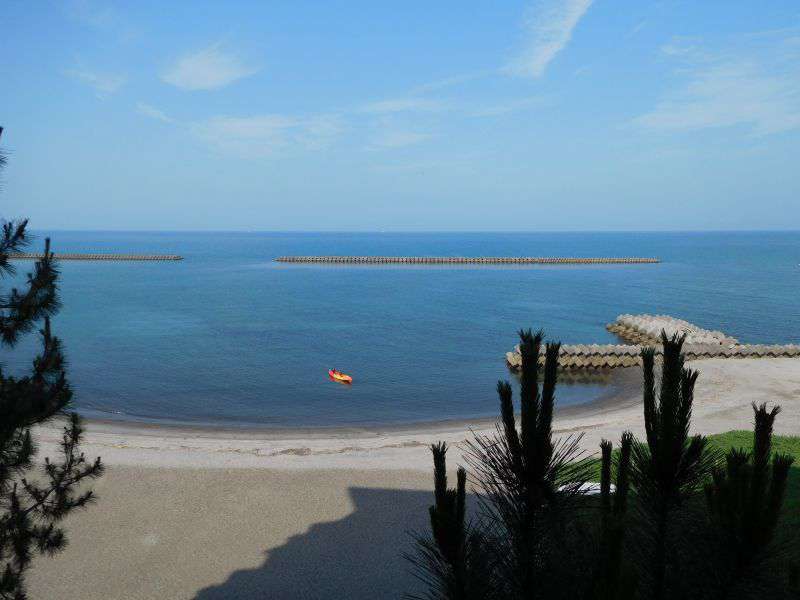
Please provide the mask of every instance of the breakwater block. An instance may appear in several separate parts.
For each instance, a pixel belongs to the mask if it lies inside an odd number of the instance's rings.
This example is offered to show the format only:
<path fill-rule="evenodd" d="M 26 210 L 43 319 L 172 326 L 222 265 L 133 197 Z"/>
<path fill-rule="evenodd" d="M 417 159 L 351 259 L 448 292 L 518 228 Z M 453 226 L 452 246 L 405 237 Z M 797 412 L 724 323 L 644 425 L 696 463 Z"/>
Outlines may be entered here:
<path fill-rule="evenodd" d="M 54 253 L 53 258 L 57 260 L 84 261 L 178 261 L 184 258 L 178 255 L 149 255 L 129 254 L 67 253 Z M 9 259 L 22 260 L 39 260 L 45 257 L 40 253 L 15 253 L 7 255 Z"/>
<path fill-rule="evenodd" d="M 624 314 L 618 316 L 616 320 L 606 326 L 607 330 L 626 341 L 638 344 L 655 344 L 660 343 L 662 330 L 670 336 L 677 334 L 686 336 L 685 345 L 704 344 L 733 345 L 738 344 L 738 340 L 719 331 L 713 331 L 705 329 L 681 319 L 674 318 L 668 315 L 651 315 L 647 314 L 639 315 Z"/>
<path fill-rule="evenodd" d="M 655 347 L 657 355 L 661 353 L 660 343 L 662 330 L 669 335 L 677 334 L 686 335 L 683 349 L 687 360 L 707 358 L 757 358 L 800 357 L 800 345 L 793 344 L 785 345 L 742 344 L 736 339 L 721 332 L 704 329 L 686 321 L 666 315 L 620 315 L 615 322 L 608 325 L 607 329 L 630 343 L 618 344 L 561 345 L 559 356 L 559 367 L 566 370 L 604 370 L 641 365 L 641 352 L 643 347 Z M 517 346 L 510 352 L 506 353 L 506 363 L 514 371 L 521 369 L 521 355 Z M 544 362 L 543 352 L 539 361 Z"/>
<path fill-rule="evenodd" d="M 648 264 L 661 262 L 658 258 L 635 257 L 451 257 L 421 256 L 417 257 L 393 256 L 280 256 L 275 259 L 276 262 L 289 263 L 344 264 L 412 264 L 417 265 L 436 264 L 541 264 L 554 265 L 569 264 Z"/>

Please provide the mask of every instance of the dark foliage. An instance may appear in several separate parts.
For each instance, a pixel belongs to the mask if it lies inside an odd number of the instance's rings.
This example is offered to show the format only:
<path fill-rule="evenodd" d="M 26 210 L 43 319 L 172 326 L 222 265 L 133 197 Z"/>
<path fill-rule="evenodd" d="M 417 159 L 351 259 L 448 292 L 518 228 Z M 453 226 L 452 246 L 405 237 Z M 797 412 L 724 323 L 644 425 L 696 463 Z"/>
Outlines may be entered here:
<path fill-rule="evenodd" d="M 714 470 L 712 482 L 706 485 L 706 495 L 710 517 L 718 537 L 718 571 L 716 579 L 719 583 L 718 597 L 753 597 L 770 591 L 771 595 L 778 595 L 783 585 L 791 582 L 773 576 L 777 565 L 791 558 L 788 552 L 794 549 L 792 545 L 776 543 L 776 534 L 784 498 L 789 470 L 793 461 L 792 457 L 781 454 L 771 455 L 771 444 L 774 421 L 781 408 L 777 406 L 768 411 L 765 403 L 759 406 L 753 405 L 755 421 L 753 452 L 733 448 L 727 453 L 725 465 Z"/>
<path fill-rule="evenodd" d="M 679 540 L 685 540 L 692 526 L 692 511 L 684 507 L 687 500 L 699 492 L 717 464 L 719 456 L 708 449 L 706 437 L 689 435 L 694 389 L 698 373 L 684 367 L 682 349 L 684 338 L 676 335 L 670 338 L 662 333 L 663 356 L 659 389 L 656 388 L 655 367 L 655 352 L 651 347 L 642 351 L 644 389 L 643 394 L 644 422 L 646 442 L 633 442 L 631 478 L 638 500 L 637 505 L 643 522 L 641 556 L 646 567 L 641 576 L 650 596 L 656 600 L 680 593 L 671 584 L 680 585 L 681 577 Z"/>
<path fill-rule="evenodd" d="M 531 593 L 547 597 L 574 592 L 559 575 L 567 563 L 578 569 L 578 555 L 565 562 L 562 552 L 569 546 L 568 541 L 581 525 L 581 512 L 585 510 L 584 496 L 590 473 L 588 461 L 583 460 L 577 436 L 554 441 L 552 434 L 552 422 L 558 371 L 559 344 L 546 344 L 543 365 L 540 360 L 543 332 L 519 331 L 522 361 L 520 377 L 520 422 L 517 430 L 511 387 L 508 382 L 497 383 L 502 422 L 493 436 L 476 435 L 467 445 L 467 461 L 472 468 L 481 497 L 484 521 L 493 533 L 496 550 L 503 559 L 500 579 L 508 588 L 509 597 L 528 597 Z"/>
<path fill-rule="evenodd" d="M 39 322 L 42 349 L 33 362 L 31 373 L 19 378 L 0 371 L 0 599 L 25 599 L 25 575 L 35 554 L 54 555 L 66 545 L 65 533 L 58 525 L 62 519 L 74 509 L 85 505 L 93 499 L 92 492 L 79 490 L 81 480 L 101 476 L 103 467 L 99 459 L 88 462 L 78 449 L 83 430 L 78 415 L 64 413 L 73 395 L 65 374 L 65 363 L 60 340 L 51 333 L 50 318 L 59 308 L 57 283 L 58 273 L 47 239 L 43 257 L 25 279 L 22 289 L 12 288 L 8 293 L 0 293 L 0 345 L 13 347 L 21 336 L 34 330 Z M 31 432 L 32 427 L 49 421 L 60 415 L 67 416 L 58 461 L 46 459 L 37 473 L 34 464 L 36 449 Z M 8 259 L 10 253 L 21 251 L 28 244 L 27 221 L 3 223 L 0 241 L 0 278 L 12 275 L 14 270 Z"/>
<path fill-rule="evenodd" d="M 459 488 L 443 493 L 444 461 L 441 446 L 434 447 L 434 466 L 437 506 L 431 509 L 433 537 L 437 542 L 437 552 L 433 553 L 425 542 L 419 544 L 420 556 L 413 561 L 426 566 L 424 579 L 432 591 L 431 598 L 493 597 L 497 598 L 566 597 L 575 591 L 564 578 L 567 565 L 574 569 L 577 561 L 574 552 L 567 562 L 564 555 L 572 545 L 567 544 L 581 528 L 586 505 L 583 501 L 591 465 L 581 457 L 578 437 L 553 441 L 552 422 L 557 376 L 558 344 L 547 344 L 545 351 L 542 378 L 540 360 L 542 334 L 523 330 L 520 334 L 522 358 L 520 401 L 520 428 L 516 423 L 511 385 L 507 382 L 498 382 L 501 416 L 495 436 L 476 435 L 467 445 L 467 459 L 475 474 L 475 484 L 481 492 L 479 501 L 480 524 L 470 528 L 473 533 L 471 555 L 482 557 L 478 563 L 485 572 L 471 580 L 491 585 L 491 590 L 483 590 L 480 595 L 448 595 L 447 590 L 452 589 L 447 576 L 453 569 L 442 570 L 438 566 L 441 556 L 456 556 L 442 531 L 451 531 L 442 523 L 463 522 L 462 481 L 466 481 L 466 472 L 459 470 Z M 442 518 L 440 514 L 456 516 Z"/>
<path fill-rule="evenodd" d="M 612 467 L 612 443 L 606 440 L 601 441 L 600 524 L 600 540 L 597 557 L 594 591 L 593 597 L 606 600 L 633 597 L 635 589 L 634 577 L 630 570 L 624 568 L 623 554 L 628 498 L 630 483 L 631 452 L 634 439 L 630 431 L 622 434 L 620 450 L 616 466 L 616 485 L 614 493 L 611 492 Z"/>
<path fill-rule="evenodd" d="M 1 174 L 7 162 L 6 154 L 2 148 L 0 148 L 0 174 Z M 2 137 L 3 127 L 0 127 L 0 138 Z M 0 190 L 2 185 L 2 180 L 0 180 Z"/>
<path fill-rule="evenodd" d="M 580 598 L 610 600 L 665 598 L 686 599 L 748 598 L 758 594 L 776 598 L 795 597 L 800 579 L 794 556 L 777 539 L 790 459 L 784 455 L 769 456 L 772 427 L 778 408 L 755 407 L 755 442 L 753 454 L 731 449 L 726 461 L 708 446 L 705 437 L 689 435 L 696 373 L 684 367 L 683 337 L 662 335 L 661 377 L 656 376 L 657 355 L 653 349 L 643 350 L 643 401 L 645 440 L 640 442 L 629 432 L 623 433 L 618 451 L 607 439 L 601 442 L 599 496 L 590 480 L 595 465 L 581 457 L 579 438 L 553 439 L 552 421 L 557 379 L 558 344 L 547 344 L 541 360 L 542 334 L 522 330 L 520 337 L 521 364 L 519 426 L 509 382 L 499 382 L 500 416 L 494 435 L 475 435 L 464 447 L 477 498 L 477 525 L 467 518 L 466 471 L 457 469 L 457 489 L 447 489 L 445 445 L 434 445 L 435 504 L 430 511 L 432 536 L 418 538 L 418 553 L 410 558 L 430 593 L 425 597 L 438 600 L 470 598 L 522 599 Z"/>
<path fill-rule="evenodd" d="M 431 446 L 434 462 L 435 504 L 429 508 L 432 536 L 417 536 L 419 555 L 406 556 L 414 566 L 416 575 L 429 585 L 428 595 L 421 597 L 433 600 L 455 599 L 463 600 L 493 599 L 496 586 L 492 578 L 494 574 L 489 562 L 491 555 L 488 551 L 487 539 L 484 532 L 466 519 L 466 471 L 462 468 L 457 469 L 457 486 L 454 490 L 447 487 L 446 457 L 447 447 L 445 442 Z"/>

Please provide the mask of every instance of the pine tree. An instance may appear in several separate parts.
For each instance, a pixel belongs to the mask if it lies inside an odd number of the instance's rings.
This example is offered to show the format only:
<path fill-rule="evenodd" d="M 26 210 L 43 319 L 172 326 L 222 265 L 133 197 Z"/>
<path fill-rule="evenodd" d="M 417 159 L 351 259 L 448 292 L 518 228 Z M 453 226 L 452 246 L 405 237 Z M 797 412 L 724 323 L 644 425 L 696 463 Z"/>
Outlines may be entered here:
<path fill-rule="evenodd" d="M 433 445 L 435 492 L 435 504 L 430 510 L 432 537 L 418 537 L 418 554 L 408 557 L 429 589 L 426 598 L 440 600 L 574 597 L 575 590 L 585 591 L 589 570 L 581 559 L 589 555 L 588 531 L 579 525 L 584 517 L 586 484 L 591 473 L 589 461 L 582 460 L 578 437 L 553 441 L 552 423 L 557 377 L 559 344 L 546 344 L 544 361 L 540 361 L 543 333 L 520 332 L 522 360 L 520 413 L 520 428 L 516 422 L 511 384 L 504 381 L 498 383 L 501 414 L 495 435 L 478 435 L 466 444 L 467 460 L 473 469 L 478 490 L 479 517 L 477 525 L 465 517 L 465 497 L 466 471 L 458 469 L 456 489 L 447 489 L 445 444 Z M 540 386 L 540 362 L 544 363 L 544 376 Z"/>
<path fill-rule="evenodd" d="M 33 331 L 40 322 L 41 351 L 34 360 L 31 373 L 18 378 L 0 371 L 0 599 L 25 599 L 25 575 L 35 554 L 53 555 L 65 547 L 66 538 L 59 522 L 74 509 L 85 505 L 94 498 L 92 492 L 79 490 L 81 480 L 100 476 L 104 468 L 99 458 L 89 463 L 78 449 L 83 430 L 77 413 L 65 414 L 73 394 L 66 377 L 61 341 L 51 333 L 50 319 L 59 309 L 57 281 L 59 273 L 51 252 L 49 238 L 45 243 L 43 258 L 36 262 L 32 273 L 28 274 L 21 289 L 13 288 L 7 293 L 0 292 L 0 345 L 12 348 L 22 336 Z M 45 459 L 39 474 L 34 472 L 35 447 L 31 428 L 59 416 L 66 416 L 58 462 Z M 15 274 L 8 254 L 21 251 L 28 243 L 27 220 L 16 222 L 4 222 L 0 239 L 0 279 Z M 0 166 L 5 165 L 5 157 L 0 157 Z"/>
<path fill-rule="evenodd" d="M 473 469 L 482 494 L 485 520 L 489 523 L 487 528 L 495 533 L 495 552 L 503 558 L 499 580 L 506 586 L 504 598 L 571 597 L 584 580 L 583 542 L 586 532 L 581 529 L 581 514 L 585 509 L 584 498 L 591 471 L 579 448 L 580 436 L 554 441 L 552 429 L 560 343 L 546 344 L 540 387 L 540 358 L 543 332 L 520 331 L 521 372 L 520 377 L 520 428 L 516 423 L 511 385 L 507 382 L 498 382 L 502 418 L 494 436 L 477 435 L 467 446 L 469 464 Z"/>
<path fill-rule="evenodd" d="M 657 600 L 671 596 L 670 588 L 671 582 L 680 578 L 676 561 L 680 559 L 681 552 L 672 543 L 677 538 L 686 539 L 689 533 L 685 528 L 678 532 L 674 531 L 679 518 L 690 514 L 685 502 L 700 492 L 717 463 L 718 457 L 708 446 L 706 438 L 699 435 L 689 436 L 694 388 L 699 373 L 685 367 L 682 351 L 684 337 L 675 335 L 670 338 L 662 331 L 663 359 L 659 390 L 655 386 L 655 349 L 647 348 L 642 351 L 644 386 L 643 395 L 646 442 L 634 441 L 632 448 L 631 480 L 637 495 L 637 503 L 644 518 L 646 529 L 642 535 L 650 552 L 643 556 L 644 570 L 649 590 L 647 596 Z"/>
<path fill-rule="evenodd" d="M 593 598 L 600 600 L 613 600 L 619 598 L 632 598 L 635 590 L 631 577 L 626 573 L 623 554 L 628 498 L 630 487 L 630 470 L 631 452 L 634 438 L 631 432 L 627 431 L 622 434 L 620 451 L 616 464 L 617 476 L 615 490 L 611 492 L 613 444 L 607 440 L 601 441 L 601 463 L 600 500 L 601 513 L 600 526 L 600 542 L 598 552 Z"/>
<path fill-rule="evenodd" d="M 772 570 L 764 567 L 770 559 L 782 558 L 782 549 L 774 543 L 785 494 L 789 470 L 793 462 L 793 457 L 778 453 L 771 455 L 772 434 L 774 422 L 781 409 L 776 406 L 768 411 L 765 403 L 759 406 L 752 404 L 755 418 L 753 451 L 733 448 L 727 453 L 725 466 L 714 470 L 712 482 L 706 486 L 706 495 L 709 512 L 720 539 L 718 550 L 720 569 L 717 579 L 721 582 L 719 597 L 730 597 L 735 593 L 741 596 L 747 593 L 762 595 L 771 584 L 780 588 L 784 582 L 774 579 Z M 773 598 L 778 593 L 773 587 Z"/>
<path fill-rule="evenodd" d="M 433 600 L 489 600 L 496 597 L 495 592 L 494 572 L 490 563 L 487 540 L 482 530 L 466 518 L 466 470 L 460 466 L 457 471 L 457 487 L 450 490 L 447 485 L 446 456 L 447 444 L 443 442 L 431 446 L 434 464 L 435 503 L 429 510 L 432 536 L 417 536 L 418 555 L 405 555 L 414 566 L 415 575 L 428 586 L 428 594 L 424 597 Z"/>

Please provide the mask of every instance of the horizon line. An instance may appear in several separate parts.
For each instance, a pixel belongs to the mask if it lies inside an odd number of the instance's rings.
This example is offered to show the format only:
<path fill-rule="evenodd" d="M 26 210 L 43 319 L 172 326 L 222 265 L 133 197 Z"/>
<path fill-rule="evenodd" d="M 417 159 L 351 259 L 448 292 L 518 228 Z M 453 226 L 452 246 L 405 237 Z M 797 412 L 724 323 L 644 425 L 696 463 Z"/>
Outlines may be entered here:
<path fill-rule="evenodd" d="M 790 229 L 632 229 L 563 229 L 541 230 L 495 230 L 491 229 L 481 230 L 475 229 L 453 230 L 424 230 L 402 229 L 393 230 L 377 229 L 350 230 L 272 229 L 115 229 L 79 228 L 37 228 L 29 228 L 29 231 L 89 233 L 206 233 L 275 234 L 409 234 L 555 234 L 602 233 L 614 234 L 625 233 L 800 233 L 800 228 Z"/>

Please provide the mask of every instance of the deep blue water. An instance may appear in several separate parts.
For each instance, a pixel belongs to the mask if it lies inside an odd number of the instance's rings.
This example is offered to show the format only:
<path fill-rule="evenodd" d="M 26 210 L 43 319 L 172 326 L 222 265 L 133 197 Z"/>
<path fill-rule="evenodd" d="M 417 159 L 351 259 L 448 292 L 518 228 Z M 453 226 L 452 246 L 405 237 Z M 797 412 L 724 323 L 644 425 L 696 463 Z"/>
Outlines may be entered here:
<path fill-rule="evenodd" d="M 66 346 L 77 406 L 86 416 L 234 426 L 301 426 L 385 424 L 492 416 L 497 413 L 496 380 L 509 377 L 503 358 L 520 327 L 544 328 L 548 335 L 568 343 L 614 342 L 603 326 L 622 312 L 668 313 L 754 343 L 800 343 L 800 233 L 700 233 L 410 234 L 52 232 L 56 252 L 176 253 L 186 257 L 182 262 L 144 263 L 66 262 L 62 264 L 62 310 L 52 324 Z M 422 255 L 658 256 L 664 261 L 657 265 L 458 267 L 281 265 L 271 260 L 283 254 Z M 590 400 L 601 392 L 599 383 L 560 386 L 561 404 Z M 14 354 L 0 354 L 7 370 L 18 370 L 33 356 L 34 340 L 26 340 Z M 326 376 L 332 366 L 355 376 L 352 388 L 330 382 Z"/>

